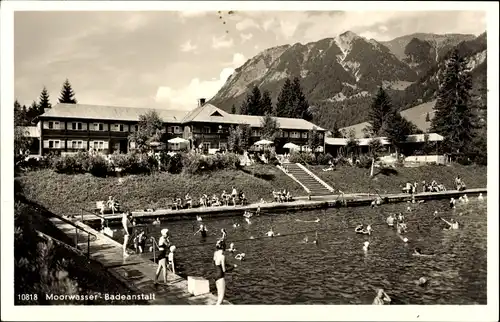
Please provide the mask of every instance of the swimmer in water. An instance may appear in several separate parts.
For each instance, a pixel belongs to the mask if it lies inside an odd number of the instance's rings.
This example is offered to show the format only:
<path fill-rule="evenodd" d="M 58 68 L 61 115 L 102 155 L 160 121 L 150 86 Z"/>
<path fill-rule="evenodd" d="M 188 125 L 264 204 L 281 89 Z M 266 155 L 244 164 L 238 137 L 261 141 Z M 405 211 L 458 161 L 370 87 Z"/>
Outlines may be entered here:
<path fill-rule="evenodd" d="M 433 214 L 435 218 L 438 214 L 438 211 L 437 210 L 433 212 L 435 213 Z"/>
<path fill-rule="evenodd" d="M 416 280 L 416 284 L 419 286 L 425 286 L 427 283 L 427 279 L 425 277 L 421 277 L 417 282 Z"/>
<path fill-rule="evenodd" d="M 239 223 L 235 223 L 234 222 L 233 227 L 236 228 L 240 227 L 240 224 Z"/>
<path fill-rule="evenodd" d="M 306 221 L 298 219 L 296 219 L 297 222 L 312 223 L 316 223 L 320 222 L 320 220 L 318 217 L 316 220 L 310 221 Z"/>
<path fill-rule="evenodd" d="M 319 242 L 318 234 L 316 230 L 315 236 L 315 240 L 313 240 L 313 243 L 317 245 Z"/>
<path fill-rule="evenodd" d="M 156 218 L 153 222 L 152 224 L 155 225 L 160 225 L 161 223 L 159 218 Z"/>
<path fill-rule="evenodd" d="M 198 221 L 202 221 L 202 217 L 198 215 L 196 216 L 197 220 Z"/>
<path fill-rule="evenodd" d="M 248 225 L 249 224 L 250 226 L 251 222 L 249 218 L 245 218 L 245 219 Z"/>
<path fill-rule="evenodd" d="M 231 243 L 229 248 L 228 251 L 231 252 L 235 252 L 236 250 L 234 243 Z"/>
<path fill-rule="evenodd" d="M 227 232 L 223 227 L 221 230 L 222 235 L 220 239 L 221 240 L 225 241 L 227 238 Z"/>
<path fill-rule="evenodd" d="M 484 199 L 483 195 L 481 192 L 478 197 L 479 202 L 480 201 L 483 201 Z"/>
<path fill-rule="evenodd" d="M 448 224 L 449 226 L 448 228 L 444 228 L 444 230 L 458 230 L 459 228 L 459 224 L 456 220 L 452 219 L 451 218 L 450 222 L 447 221 L 442 218 L 441 218 L 444 222 Z"/>
<path fill-rule="evenodd" d="M 363 247 L 363 249 L 366 253 L 368 250 L 368 248 L 370 243 L 367 241 L 365 241 Z"/>
<path fill-rule="evenodd" d="M 412 209 L 409 205 L 407 208 L 408 213 L 409 212 L 413 211 L 412 210 Z"/>
<path fill-rule="evenodd" d="M 248 211 L 245 211 L 243 215 L 245 218 L 251 218 L 252 217 L 252 213 Z"/>
<path fill-rule="evenodd" d="M 451 198 L 450 201 L 450 208 L 455 208 L 456 206 L 456 200 L 453 198 Z"/>
<path fill-rule="evenodd" d="M 404 222 L 405 218 L 403 214 L 400 212 L 398 215 L 398 221 L 400 222 Z"/>
<path fill-rule="evenodd" d="M 377 295 L 374 300 L 372 304 L 375 305 L 383 305 L 388 304 L 391 302 L 391 298 L 385 293 L 383 289 L 378 289 L 377 291 Z"/>
<path fill-rule="evenodd" d="M 371 225 L 368 225 L 365 230 L 364 229 L 365 234 L 371 235 L 371 233 L 373 230 L 371 227 Z"/>
<path fill-rule="evenodd" d="M 362 233 L 364 229 L 362 228 L 364 228 L 363 224 L 358 224 L 354 230 L 356 233 Z"/>
<path fill-rule="evenodd" d="M 246 255 L 244 254 L 246 253 L 239 253 L 241 254 L 237 254 L 235 257 L 236 261 L 237 260 L 243 261 Z"/>
<path fill-rule="evenodd" d="M 435 256 L 432 254 L 422 254 L 420 248 L 416 247 L 418 248 L 415 248 L 413 254 L 412 254 L 413 256 L 428 257 Z"/>
<path fill-rule="evenodd" d="M 392 215 L 394 214 L 391 214 L 387 217 L 386 222 L 389 227 L 393 227 L 394 225 L 395 216 Z"/>
<path fill-rule="evenodd" d="M 303 243 L 308 243 L 308 236 L 305 236 L 303 240 Z"/>
<path fill-rule="evenodd" d="M 259 216 L 261 211 L 260 204 L 257 208 L 256 213 L 254 213 L 258 216 Z"/>
<path fill-rule="evenodd" d="M 205 225 L 201 224 L 199 230 L 193 234 L 195 235 L 199 232 L 204 239 L 207 235 L 207 230 Z"/>
<path fill-rule="evenodd" d="M 407 228 L 406 224 L 402 223 L 397 223 L 397 230 L 398 234 L 406 233 L 407 229 Z"/>
<path fill-rule="evenodd" d="M 468 204 L 469 200 L 468 197 L 465 193 L 463 197 L 463 198 L 466 204 L 467 202 Z"/>

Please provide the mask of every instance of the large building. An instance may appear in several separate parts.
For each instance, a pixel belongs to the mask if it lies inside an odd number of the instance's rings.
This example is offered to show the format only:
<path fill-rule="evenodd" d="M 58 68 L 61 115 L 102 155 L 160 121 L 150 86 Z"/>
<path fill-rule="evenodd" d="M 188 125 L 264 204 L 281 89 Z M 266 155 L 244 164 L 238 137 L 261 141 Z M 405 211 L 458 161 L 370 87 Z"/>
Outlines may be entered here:
<path fill-rule="evenodd" d="M 129 135 L 138 129 L 139 116 L 153 109 L 74 104 L 57 104 L 40 116 L 38 125 L 40 132 L 40 154 L 45 155 L 49 153 L 74 152 L 92 149 L 107 153 L 121 152 L 125 153 L 134 148 L 134 143 L 129 141 Z M 204 99 L 200 99 L 197 108 L 191 111 L 154 109 L 163 121 L 166 131 L 173 137 L 179 137 L 187 140 L 187 148 L 202 146 L 206 150 L 221 149 L 227 147 L 230 126 L 242 124 L 248 124 L 251 128 L 251 144 L 259 140 L 262 117 L 245 115 L 230 114 L 210 104 L 206 104 Z M 321 139 L 321 146 L 324 146 L 325 130 L 303 119 L 276 117 L 280 130 L 279 136 L 275 141 L 276 149 L 280 151 L 285 143 L 291 142 L 299 146 L 306 146 L 308 142 L 308 135 L 310 130 L 316 129 Z M 180 146 L 169 146 L 177 150 Z"/>

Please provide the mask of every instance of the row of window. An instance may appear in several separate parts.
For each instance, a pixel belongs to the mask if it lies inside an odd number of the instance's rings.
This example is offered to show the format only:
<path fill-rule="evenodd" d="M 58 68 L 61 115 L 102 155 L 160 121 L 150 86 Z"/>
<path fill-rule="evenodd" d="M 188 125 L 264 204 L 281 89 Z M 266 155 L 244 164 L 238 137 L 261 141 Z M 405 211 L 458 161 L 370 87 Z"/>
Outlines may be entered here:
<path fill-rule="evenodd" d="M 289 131 L 280 131 L 280 137 L 301 138 L 308 138 L 308 132 Z M 72 122 L 68 124 L 68 129 L 73 130 L 86 130 L 86 123 L 78 122 Z M 128 132 L 129 125 L 122 124 L 112 124 L 111 131 L 120 132 Z M 92 131 L 107 131 L 107 126 L 103 123 L 90 123 Z M 168 126 L 166 130 L 170 133 L 174 133 L 178 134 L 183 132 L 181 126 Z M 48 129 L 61 129 L 61 125 L 59 121 L 48 121 Z M 261 131 L 258 129 L 252 129 L 252 136 L 256 137 L 261 135 Z M 211 127 L 202 127 L 202 133 L 207 134 L 211 134 Z M 132 131 L 138 131 L 138 124 L 130 126 Z M 322 133 L 319 133 L 320 137 L 322 136 Z"/>
<path fill-rule="evenodd" d="M 73 140 L 71 141 L 67 141 L 67 147 L 71 149 L 87 149 L 87 141 L 77 140 Z M 48 144 L 48 146 L 46 143 L 45 147 L 47 147 L 51 149 L 57 149 L 64 148 L 64 141 L 58 140 L 47 140 Z M 103 150 L 107 148 L 107 142 L 103 141 L 91 141 L 89 145 L 92 148 L 96 150 Z"/>

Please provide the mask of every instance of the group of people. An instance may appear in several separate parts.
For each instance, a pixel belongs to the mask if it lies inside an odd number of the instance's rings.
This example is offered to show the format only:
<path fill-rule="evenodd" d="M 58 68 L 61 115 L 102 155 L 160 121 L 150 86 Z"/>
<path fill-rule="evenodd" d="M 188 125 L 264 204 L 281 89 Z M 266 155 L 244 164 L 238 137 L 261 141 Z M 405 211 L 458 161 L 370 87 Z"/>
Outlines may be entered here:
<path fill-rule="evenodd" d="M 244 205 L 247 203 L 247 199 L 243 191 L 237 192 L 236 188 L 233 187 L 231 193 L 227 193 L 225 189 L 220 196 L 214 193 L 211 198 L 207 194 L 203 194 L 199 199 L 199 206 L 202 207 L 227 206 L 231 205 L 235 206 L 240 205 Z M 183 200 L 179 197 L 175 197 L 172 204 L 172 209 L 176 210 L 181 209 L 188 208 L 188 209 L 193 207 L 193 199 L 188 192 Z"/>
<path fill-rule="evenodd" d="M 465 184 L 459 175 L 455 178 L 455 182 L 454 180 L 456 190 L 461 191 L 466 190 L 466 186 Z"/>
<path fill-rule="evenodd" d="M 272 192 L 274 201 L 277 202 L 288 202 L 293 201 L 293 198 L 290 192 L 285 189 L 282 190 L 284 191 L 279 191 L 273 190 Z"/>
<path fill-rule="evenodd" d="M 425 182 L 427 181 L 422 181 L 422 192 L 440 192 L 445 191 L 447 190 L 445 186 L 443 184 L 439 184 L 434 180 L 430 183 Z"/>

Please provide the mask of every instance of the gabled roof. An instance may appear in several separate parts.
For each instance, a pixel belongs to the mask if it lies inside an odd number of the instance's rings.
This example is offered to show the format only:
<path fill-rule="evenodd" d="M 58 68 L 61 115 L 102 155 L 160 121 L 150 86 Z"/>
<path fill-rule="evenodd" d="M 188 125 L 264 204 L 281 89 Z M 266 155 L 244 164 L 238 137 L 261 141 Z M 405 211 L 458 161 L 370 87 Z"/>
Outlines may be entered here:
<path fill-rule="evenodd" d="M 152 109 L 131 107 L 121 107 L 98 105 L 76 104 L 65 104 L 59 103 L 49 109 L 39 117 L 46 118 L 52 117 L 65 118 L 87 119 L 104 120 L 138 121 L 140 116 L 149 110 L 153 110 L 157 112 L 159 116 L 164 122 L 173 123 L 181 123 L 188 112 L 179 110 Z"/>
<path fill-rule="evenodd" d="M 406 139 L 406 142 L 425 142 L 425 135 L 427 134 L 415 134 L 413 135 L 408 135 Z M 444 139 L 444 137 L 436 133 L 428 133 L 428 141 L 431 142 L 443 141 Z"/>
<path fill-rule="evenodd" d="M 218 123 L 241 124 L 247 124 L 253 127 L 261 127 L 262 116 L 234 114 L 230 114 L 222 110 L 211 104 L 206 104 L 192 111 L 184 118 L 183 123 L 194 122 L 211 122 Z M 285 129 L 310 130 L 314 128 L 320 131 L 324 131 L 325 130 L 312 123 L 302 119 L 290 118 L 276 117 L 280 128 Z"/>

